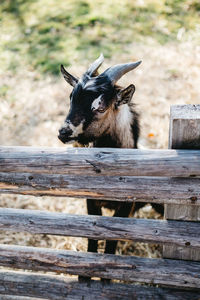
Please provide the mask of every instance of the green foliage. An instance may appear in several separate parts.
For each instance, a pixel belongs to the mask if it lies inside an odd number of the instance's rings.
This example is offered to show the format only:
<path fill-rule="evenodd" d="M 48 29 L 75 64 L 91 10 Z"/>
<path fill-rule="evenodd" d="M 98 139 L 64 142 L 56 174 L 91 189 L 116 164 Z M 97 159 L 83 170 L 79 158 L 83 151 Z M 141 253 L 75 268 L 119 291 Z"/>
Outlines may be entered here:
<path fill-rule="evenodd" d="M 0 97 L 5 97 L 6 96 L 9 89 L 9 86 L 7 85 L 1 85 L 0 88 Z"/>
<path fill-rule="evenodd" d="M 200 12 L 200 5 L 198 0 L 147 0 L 139 1 L 117 0 L 113 1 L 99 0 L 94 1 L 90 0 L 70 0 L 66 1 L 56 0 L 2 0 L 0 4 L 0 24 L 1 28 L 0 47 L 0 58 L 4 63 L 4 69 L 8 69 L 15 70 L 22 65 L 32 69 L 37 69 L 42 73 L 50 73 L 56 75 L 59 73 L 59 65 L 62 63 L 67 66 L 71 64 L 75 61 L 83 59 L 90 60 L 97 57 L 101 51 L 107 58 L 118 52 L 122 52 L 126 51 L 128 45 L 135 41 L 139 41 L 145 43 L 149 37 L 161 43 L 165 43 L 177 40 L 177 34 L 182 27 L 185 32 L 195 31 L 199 22 Z"/>

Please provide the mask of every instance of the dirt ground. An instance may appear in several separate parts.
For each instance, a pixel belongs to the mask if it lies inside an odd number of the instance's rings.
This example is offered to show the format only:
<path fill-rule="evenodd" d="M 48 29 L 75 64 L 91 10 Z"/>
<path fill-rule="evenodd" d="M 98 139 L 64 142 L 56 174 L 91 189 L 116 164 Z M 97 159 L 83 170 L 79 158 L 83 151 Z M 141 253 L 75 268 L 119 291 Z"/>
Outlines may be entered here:
<path fill-rule="evenodd" d="M 130 45 L 132 55 L 124 54 L 114 57 L 111 61 L 106 60 L 101 70 L 118 62 L 128 62 L 142 59 L 142 65 L 136 70 L 128 74 L 122 79 L 121 84 L 125 86 L 131 83 L 136 84 L 136 92 L 133 99 L 141 116 L 141 135 L 139 143 L 139 148 L 168 148 L 168 133 L 170 106 L 176 104 L 200 104 L 200 46 L 196 43 L 191 41 L 179 43 L 173 43 L 163 46 L 150 41 L 147 45 L 135 44 Z M 0 76 L 1 84 L 7 87 L 5 91 L 0 94 L 0 145 L 7 145 L 65 147 L 57 138 L 57 131 L 63 122 L 67 112 L 69 102 L 68 97 L 71 89 L 62 78 L 43 77 L 37 72 L 20 68 L 14 77 L 9 71 Z M 81 199 L 57 198 L 8 195 L 0 195 L 0 207 L 48 210 L 76 214 L 86 214 L 85 201 Z M 45 235 L 34 235 L 18 233 L 0 233 L 0 243 L 14 244 L 45 247 L 51 247 L 59 249 L 86 250 L 87 240 L 82 238 L 60 237 Z M 151 246 L 130 242 L 120 242 L 118 246 L 118 253 L 139 255 L 149 257 L 161 257 L 161 249 L 155 245 Z M 161 218 L 155 214 L 148 204 L 144 209 L 137 213 L 136 217 Z M 75 65 L 67 70 L 79 76 L 86 69 L 87 65 L 84 61 L 80 61 L 80 65 Z"/>

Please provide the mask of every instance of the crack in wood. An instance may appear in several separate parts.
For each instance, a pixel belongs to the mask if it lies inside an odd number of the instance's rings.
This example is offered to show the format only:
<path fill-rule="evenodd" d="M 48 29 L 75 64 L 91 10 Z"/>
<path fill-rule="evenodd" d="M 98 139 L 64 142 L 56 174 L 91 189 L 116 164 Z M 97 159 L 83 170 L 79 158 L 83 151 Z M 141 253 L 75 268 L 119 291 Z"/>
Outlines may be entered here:
<path fill-rule="evenodd" d="M 98 166 L 94 165 L 96 164 L 88 160 L 84 160 L 91 165 L 96 173 L 101 173 L 101 170 Z"/>

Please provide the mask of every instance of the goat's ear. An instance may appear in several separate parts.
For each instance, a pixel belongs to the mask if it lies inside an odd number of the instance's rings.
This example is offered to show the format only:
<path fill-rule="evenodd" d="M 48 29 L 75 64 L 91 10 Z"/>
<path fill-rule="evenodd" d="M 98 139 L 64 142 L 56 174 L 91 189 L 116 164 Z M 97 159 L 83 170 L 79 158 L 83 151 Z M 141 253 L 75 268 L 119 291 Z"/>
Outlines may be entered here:
<path fill-rule="evenodd" d="M 61 71 L 65 80 L 72 86 L 75 87 L 75 86 L 78 82 L 78 78 L 75 77 L 66 71 L 63 65 L 61 65 Z"/>
<path fill-rule="evenodd" d="M 120 106 L 120 105 L 129 103 L 130 102 L 135 91 L 135 86 L 132 84 L 130 85 L 126 88 L 118 91 L 117 95 L 116 106 Z"/>

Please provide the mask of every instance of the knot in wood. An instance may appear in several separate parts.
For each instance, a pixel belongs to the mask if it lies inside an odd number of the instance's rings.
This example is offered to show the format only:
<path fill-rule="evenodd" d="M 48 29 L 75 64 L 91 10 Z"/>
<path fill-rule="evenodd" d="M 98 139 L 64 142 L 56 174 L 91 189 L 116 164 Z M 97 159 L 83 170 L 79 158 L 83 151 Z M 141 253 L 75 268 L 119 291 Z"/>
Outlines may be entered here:
<path fill-rule="evenodd" d="M 185 246 L 190 246 L 190 242 L 185 242 Z"/>
<path fill-rule="evenodd" d="M 190 197 L 191 202 L 193 203 L 197 201 L 197 197 L 195 196 L 191 196 L 193 197 Z"/>

